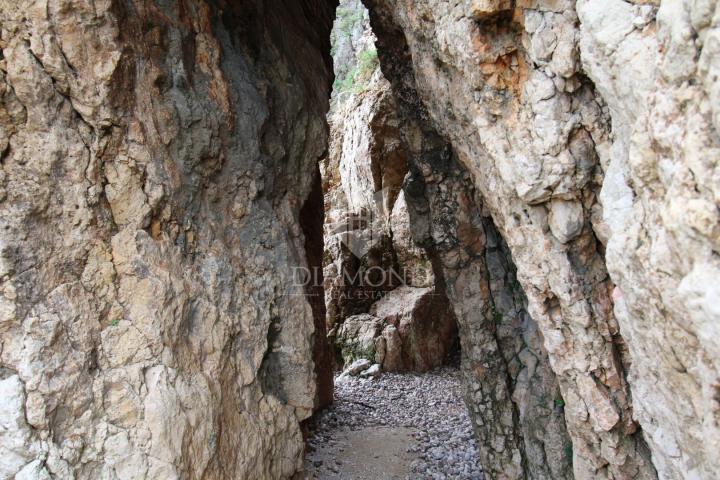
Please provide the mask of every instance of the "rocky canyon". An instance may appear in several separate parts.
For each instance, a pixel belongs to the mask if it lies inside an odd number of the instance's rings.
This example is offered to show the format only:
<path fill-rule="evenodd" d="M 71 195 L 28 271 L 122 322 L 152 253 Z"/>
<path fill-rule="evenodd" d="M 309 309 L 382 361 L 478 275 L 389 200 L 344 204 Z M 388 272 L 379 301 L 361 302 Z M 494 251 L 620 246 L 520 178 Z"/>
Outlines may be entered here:
<path fill-rule="evenodd" d="M 406 395 L 421 410 L 440 398 L 456 412 L 454 379 L 467 411 L 468 433 L 453 438 L 453 449 L 475 451 L 486 480 L 634 479 L 711 480 L 720 478 L 720 3 L 715 0 L 341 0 L 0 0 L 0 479 L 304 479 L 310 425 L 342 394 L 366 384 L 381 400 L 351 392 L 366 423 L 386 412 L 411 423 L 421 416 L 390 403 Z M 444 366 L 458 356 L 460 372 L 441 379 Z M 328 418 L 347 423 L 345 404 Z M 437 378 L 441 393 L 431 394 L 427 383 Z M 449 467 L 439 478 L 463 478 Z"/>

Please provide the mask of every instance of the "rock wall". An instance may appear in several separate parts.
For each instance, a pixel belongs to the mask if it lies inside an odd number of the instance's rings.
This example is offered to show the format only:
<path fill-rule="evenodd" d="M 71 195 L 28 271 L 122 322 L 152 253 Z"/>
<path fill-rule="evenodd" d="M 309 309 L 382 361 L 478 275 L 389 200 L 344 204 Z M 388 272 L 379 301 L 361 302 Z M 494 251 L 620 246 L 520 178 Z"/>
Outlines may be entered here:
<path fill-rule="evenodd" d="M 402 279 L 394 276 L 399 270 L 390 222 L 390 215 L 407 169 L 405 154 L 399 147 L 399 133 L 394 111 L 394 103 L 387 83 L 374 67 L 362 92 L 345 91 L 346 99 L 334 102 L 329 119 L 331 133 L 328 157 L 322 163 L 326 213 L 325 236 L 325 260 L 327 320 L 329 329 L 351 315 L 363 313 L 386 292 L 398 286 Z M 383 167 L 391 165 L 390 160 L 395 164 L 386 170 L 395 170 L 393 175 L 384 174 Z M 372 278 L 363 278 L 368 272 Z"/>
<path fill-rule="evenodd" d="M 404 136 L 416 172 L 404 185 L 415 236 L 437 246 L 468 245 L 481 236 L 476 231 L 462 239 L 463 212 L 433 207 L 439 192 L 446 196 L 458 182 L 447 175 L 449 161 L 457 157 L 457 175 L 478 191 L 475 208 L 487 212 L 512 257 L 503 256 L 508 265 L 514 262 L 530 316 L 537 322 L 550 367 L 558 379 L 567 430 L 572 440 L 573 472 L 574 478 L 714 478 L 717 472 L 718 412 L 718 242 L 720 227 L 718 222 L 717 51 L 718 4 L 713 1 L 501 1 L 367 0 L 382 68 L 400 107 Z M 490 478 L 560 478 L 559 473 L 544 474 L 519 446 L 517 456 L 512 448 L 514 422 L 507 421 L 491 443 L 479 432 L 483 460 Z M 465 369 L 468 385 L 487 383 L 496 393 L 490 403 L 500 417 L 513 383 L 498 381 L 504 368 L 491 340 L 482 369 Z M 448 271 L 468 260 L 466 253 L 441 254 L 448 286 L 461 326 L 478 326 L 486 319 L 462 320 L 463 310 L 485 294 L 475 285 L 463 297 Z M 488 344 L 487 330 L 468 340 L 469 329 L 462 329 L 463 350 Z M 479 418 L 492 394 L 469 399 Z M 562 442 L 547 442 L 546 449 L 558 458 Z M 457 224 L 455 239 L 441 221 Z"/>
<path fill-rule="evenodd" d="M 410 231 L 410 219 L 401 186 L 408 171 L 407 154 L 401 136 L 395 102 L 389 84 L 380 71 L 367 11 L 359 0 L 347 0 L 340 3 L 332 36 L 334 66 L 336 74 L 329 117 L 330 141 L 328 156 L 322 163 L 326 214 L 325 241 L 326 245 L 325 260 L 327 323 L 339 366 L 347 365 L 361 357 L 381 365 L 386 371 L 425 370 L 441 365 L 457 343 L 457 326 L 443 289 L 435 289 L 433 267 L 429 254 L 413 242 Z"/>
<path fill-rule="evenodd" d="M 409 185 L 416 195 L 409 197 L 415 236 L 436 249 L 442 268 L 444 281 L 459 322 L 466 403 L 475 429 L 484 470 L 489 478 L 572 478 L 572 448 L 565 424 L 562 398 L 536 323 L 527 311 L 527 300 L 517 280 L 516 269 L 506 244 L 499 234 L 472 183 L 449 146 L 440 144 L 439 151 L 425 143 L 419 164 L 419 170 Z M 430 134 L 425 139 L 437 138 Z"/>
<path fill-rule="evenodd" d="M 331 76 L 329 36 L 334 8 L 330 1 L 243 2 L 215 1 L 0 1 L 0 331 L 0 478 L 205 478 L 283 478 L 301 467 L 303 443 L 299 425 L 323 399 L 331 385 L 316 386 L 312 341 L 323 343 L 323 333 L 313 339 L 313 312 L 301 286 L 294 288 L 291 267 L 308 265 L 322 248 L 317 222 L 301 225 L 300 208 L 309 209 L 303 217 L 322 218 L 321 203 L 309 201 L 316 164 L 326 148 L 328 98 Z"/>
<path fill-rule="evenodd" d="M 660 477 L 670 479 L 715 479 L 720 471 L 720 331 L 720 163 L 719 115 L 720 5 L 716 1 L 681 1 L 651 2 L 606 1 L 602 8 L 594 2 L 577 1 L 580 24 L 579 44 L 584 69 L 607 104 L 612 121 L 613 142 L 605 161 L 606 174 L 600 196 L 604 209 L 604 221 L 608 232 L 607 267 L 617 285 L 613 293 L 616 314 L 631 355 L 630 380 L 636 417 L 642 425 Z"/>
<path fill-rule="evenodd" d="M 571 478 L 572 450 L 564 422 L 562 398 L 542 344 L 542 338 L 535 323 L 527 312 L 527 302 L 516 278 L 515 266 L 504 242 L 498 233 L 469 174 L 461 165 L 451 147 L 432 127 L 411 83 L 397 83 L 395 92 L 404 121 L 402 131 L 411 155 L 410 175 L 405 180 L 404 195 L 408 208 L 413 239 L 430 253 L 435 267 L 437 285 L 447 291 L 459 323 L 463 370 L 466 387 L 465 398 L 479 442 L 481 456 L 486 475 L 493 478 Z M 411 65 L 409 59 L 403 58 L 402 41 L 395 38 L 389 42 L 397 47 L 393 74 L 403 75 L 398 69 Z"/>

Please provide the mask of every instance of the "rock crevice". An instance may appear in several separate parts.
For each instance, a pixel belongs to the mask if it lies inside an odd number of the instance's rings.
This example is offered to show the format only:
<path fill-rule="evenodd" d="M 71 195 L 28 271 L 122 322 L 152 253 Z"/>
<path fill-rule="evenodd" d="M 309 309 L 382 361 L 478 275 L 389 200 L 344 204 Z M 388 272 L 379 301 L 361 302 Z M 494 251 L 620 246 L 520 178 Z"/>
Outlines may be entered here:
<path fill-rule="evenodd" d="M 330 129 L 330 145 L 327 158 L 322 163 L 327 218 L 325 263 L 327 319 L 331 342 L 334 346 L 339 368 L 361 359 L 376 363 L 385 371 L 423 371 L 442 365 L 456 347 L 457 333 L 456 320 L 449 306 L 444 288 L 436 283 L 437 278 L 430 253 L 414 243 L 411 233 L 411 222 L 402 186 L 408 171 L 407 151 L 403 140 L 395 102 L 389 84 L 381 74 L 367 12 L 359 0 L 349 0 L 340 3 L 333 33 L 333 46 L 336 78 L 329 117 Z"/>
<path fill-rule="evenodd" d="M 720 4 L 715 0 L 362 0 L 344 0 L 337 12 L 331 0 L 177 0 L 0 0 L 0 478 L 289 478 L 302 468 L 302 421 L 332 400 L 332 356 L 326 332 L 344 363 L 362 357 L 389 370 L 426 370 L 441 364 L 459 336 L 466 401 L 487 479 L 714 479 L 720 469 L 720 259 L 720 86 Z M 345 282 L 346 274 L 370 280 L 366 286 Z"/>

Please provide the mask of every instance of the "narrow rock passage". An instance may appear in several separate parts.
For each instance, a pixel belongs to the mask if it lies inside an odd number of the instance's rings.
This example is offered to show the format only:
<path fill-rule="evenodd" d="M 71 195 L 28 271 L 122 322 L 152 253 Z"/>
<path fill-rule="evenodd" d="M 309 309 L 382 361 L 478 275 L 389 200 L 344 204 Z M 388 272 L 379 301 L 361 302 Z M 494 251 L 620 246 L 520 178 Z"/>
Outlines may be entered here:
<path fill-rule="evenodd" d="M 336 379 L 335 404 L 310 421 L 305 479 L 344 479 L 353 480 L 376 479 L 484 479 L 470 422 L 461 395 L 461 379 L 458 367 L 447 366 L 424 374 L 400 374 L 386 373 L 376 379 L 364 379 L 353 377 Z"/>

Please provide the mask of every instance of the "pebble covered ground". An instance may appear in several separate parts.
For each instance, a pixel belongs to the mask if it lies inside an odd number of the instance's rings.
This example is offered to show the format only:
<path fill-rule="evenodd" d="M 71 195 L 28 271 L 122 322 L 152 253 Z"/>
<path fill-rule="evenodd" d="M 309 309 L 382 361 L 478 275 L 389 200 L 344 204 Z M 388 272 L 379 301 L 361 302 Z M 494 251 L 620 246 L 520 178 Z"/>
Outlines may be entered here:
<path fill-rule="evenodd" d="M 353 443 L 347 443 L 347 432 L 385 428 L 388 433 L 381 441 L 375 440 L 378 452 L 386 451 L 390 447 L 397 449 L 397 444 L 383 446 L 383 442 L 403 442 L 403 455 L 385 469 L 380 465 L 372 465 L 372 470 L 394 471 L 401 464 L 406 464 L 404 475 L 386 475 L 382 478 L 435 479 L 462 479 L 483 480 L 483 476 L 470 421 L 461 394 L 461 380 L 458 368 L 447 366 L 428 373 L 418 374 L 401 374 L 385 373 L 374 379 L 347 377 L 336 380 L 334 405 L 311 419 L 308 425 L 309 438 L 306 459 L 306 478 L 325 479 L 335 478 L 348 479 L 366 478 L 349 467 L 344 459 L 358 460 L 358 456 L 367 456 L 366 462 L 385 462 L 388 456 L 368 455 L 364 451 L 353 452 Z M 394 429 L 407 435 L 393 435 Z M 358 450 L 366 449 L 362 445 Z"/>

